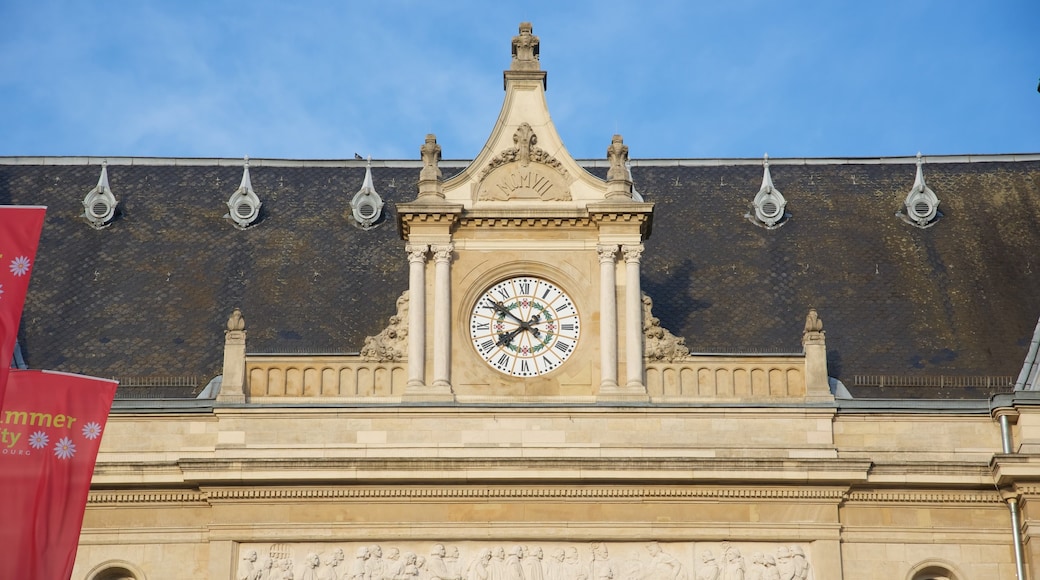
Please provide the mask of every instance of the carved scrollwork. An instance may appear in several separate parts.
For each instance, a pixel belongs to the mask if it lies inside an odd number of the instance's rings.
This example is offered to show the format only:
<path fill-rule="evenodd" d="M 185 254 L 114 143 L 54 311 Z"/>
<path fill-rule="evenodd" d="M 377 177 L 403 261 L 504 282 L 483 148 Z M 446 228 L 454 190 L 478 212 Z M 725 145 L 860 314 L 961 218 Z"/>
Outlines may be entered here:
<path fill-rule="evenodd" d="M 405 291 L 397 300 L 397 313 L 390 317 L 388 326 L 377 335 L 366 337 L 364 346 L 361 351 L 361 357 L 368 361 L 383 362 L 400 361 L 406 359 L 407 347 L 409 292 Z"/>
<path fill-rule="evenodd" d="M 563 167 L 562 163 L 547 152 L 537 146 L 538 138 L 530 124 L 524 122 L 518 127 L 513 136 L 514 146 L 502 151 L 488 162 L 479 175 L 479 181 L 483 182 L 493 172 L 497 169 L 513 163 L 517 163 L 517 169 L 503 180 L 503 187 L 483 187 L 477 199 L 500 201 L 522 196 L 516 194 L 518 190 L 533 190 L 536 197 L 545 200 L 570 200 L 569 190 L 552 183 L 562 177 L 565 182 L 569 177 L 567 170 Z M 532 163 L 551 168 L 558 177 L 551 179 L 530 167 Z"/>
<path fill-rule="evenodd" d="M 644 356 L 648 361 L 657 362 L 673 362 L 681 360 L 689 355 L 689 350 L 686 346 L 684 338 L 676 337 L 669 331 L 661 326 L 658 318 L 652 315 L 653 300 L 643 292 L 642 296 L 643 312 Z"/>

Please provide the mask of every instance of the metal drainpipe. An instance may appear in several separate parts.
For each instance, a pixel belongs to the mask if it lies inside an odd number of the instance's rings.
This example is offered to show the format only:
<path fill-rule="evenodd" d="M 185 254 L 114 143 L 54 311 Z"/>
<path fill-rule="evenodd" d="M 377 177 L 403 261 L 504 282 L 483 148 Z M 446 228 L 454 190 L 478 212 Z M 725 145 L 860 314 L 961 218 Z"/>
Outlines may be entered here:
<path fill-rule="evenodd" d="M 1001 430 L 1002 442 L 1002 452 L 1005 454 L 1012 454 L 1012 441 L 1011 432 L 1008 415 L 1005 413 L 999 416 L 999 421 Z"/>
<path fill-rule="evenodd" d="M 1017 498 L 1012 497 L 1008 497 L 1007 502 L 1011 516 L 1013 539 L 1017 573 L 1018 580 L 1027 580 L 1025 569 L 1025 563 L 1022 543 L 1020 519 Z M 1011 455 L 1013 447 L 1009 419 L 1007 414 L 1000 414 L 999 421 L 1001 429 L 1002 445 L 1002 453 Z"/>
<path fill-rule="evenodd" d="M 1020 527 L 1020 522 L 1018 506 L 1018 502 L 1016 498 L 1008 498 L 1007 501 L 1011 515 L 1015 557 L 1017 572 L 1017 576 L 1019 580 L 1027 580 Z"/>

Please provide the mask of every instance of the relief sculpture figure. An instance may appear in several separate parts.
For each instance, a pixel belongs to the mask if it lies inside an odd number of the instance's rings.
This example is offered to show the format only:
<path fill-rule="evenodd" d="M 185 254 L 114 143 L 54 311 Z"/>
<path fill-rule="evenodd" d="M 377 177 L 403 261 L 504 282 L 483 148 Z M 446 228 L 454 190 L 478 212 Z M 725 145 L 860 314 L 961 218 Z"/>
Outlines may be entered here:
<path fill-rule="evenodd" d="M 318 569 L 320 562 L 318 555 L 312 552 L 305 557 L 304 564 L 305 564 L 304 569 L 300 576 L 300 580 L 319 580 L 318 573 Z"/>
<path fill-rule="evenodd" d="M 448 563 L 445 561 L 446 551 L 444 545 L 437 543 L 431 549 L 430 557 L 427 562 L 427 568 L 430 580 L 459 580 L 455 572 L 449 569 Z"/>
<path fill-rule="evenodd" d="M 790 549 L 792 556 L 795 572 L 794 576 L 795 580 L 808 580 L 810 572 L 810 566 L 803 550 L 800 546 L 791 546 Z"/>
<path fill-rule="evenodd" d="M 489 548 L 485 548 L 480 551 L 478 556 L 470 565 L 467 575 L 467 580 L 489 580 L 490 575 L 489 566 L 491 559 L 491 552 Z"/>
<path fill-rule="evenodd" d="M 592 560 L 590 566 L 591 573 L 590 580 L 613 580 L 618 577 L 617 570 L 614 564 L 610 559 L 607 547 L 604 543 L 594 543 L 592 547 Z"/>
<path fill-rule="evenodd" d="M 697 571 L 697 580 L 719 580 L 720 574 L 720 570 L 713 554 L 710 550 L 706 550 L 701 553 L 701 563 Z"/>
<path fill-rule="evenodd" d="M 647 580 L 686 580 L 686 575 L 682 565 L 678 559 L 663 551 L 658 542 L 652 542 L 646 545 L 646 549 L 650 557 L 649 567 L 644 576 Z"/>
<path fill-rule="evenodd" d="M 525 550 L 525 565 L 527 566 L 526 575 L 527 580 L 544 580 L 543 557 L 543 551 L 541 547 L 536 547 L 531 550 Z"/>

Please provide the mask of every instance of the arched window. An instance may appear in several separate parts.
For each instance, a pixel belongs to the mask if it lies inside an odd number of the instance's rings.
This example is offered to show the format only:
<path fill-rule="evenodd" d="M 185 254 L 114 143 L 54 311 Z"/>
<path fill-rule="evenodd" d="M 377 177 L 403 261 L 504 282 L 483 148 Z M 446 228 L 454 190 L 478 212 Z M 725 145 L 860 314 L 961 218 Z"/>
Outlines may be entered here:
<path fill-rule="evenodd" d="M 953 570 L 956 568 L 951 564 L 947 562 L 938 562 L 933 560 L 920 563 L 911 570 L 908 580 L 962 580 L 963 576 Z"/>
<path fill-rule="evenodd" d="M 136 566 L 124 561 L 107 561 L 97 566 L 87 574 L 86 580 L 146 580 L 144 575 Z"/>

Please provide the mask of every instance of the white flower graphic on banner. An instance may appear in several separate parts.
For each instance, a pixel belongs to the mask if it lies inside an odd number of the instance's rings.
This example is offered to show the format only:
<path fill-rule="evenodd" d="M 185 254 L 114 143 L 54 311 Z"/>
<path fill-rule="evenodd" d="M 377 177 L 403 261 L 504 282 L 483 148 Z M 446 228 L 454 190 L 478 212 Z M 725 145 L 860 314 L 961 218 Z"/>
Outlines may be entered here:
<path fill-rule="evenodd" d="M 13 275 L 18 276 L 24 275 L 28 272 L 30 265 L 30 261 L 28 257 L 24 256 L 20 256 L 13 260 L 10 265 L 10 270 Z"/>
<path fill-rule="evenodd" d="M 92 440 L 97 438 L 101 433 L 101 426 L 96 422 L 89 422 L 84 425 L 82 429 L 82 433 L 85 438 Z"/>
<path fill-rule="evenodd" d="M 4 285 L 0 284 L 0 298 L 2 298 L 3 290 L 3 286 Z"/>
<path fill-rule="evenodd" d="M 75 446 L 69 437 L 64 437 L 57 442 L 54 448 L 55 455 L 61 459 L 70 459 L 76 452 Z"/>
<path fill-rule="evenodd" d="M 35 449 L 40 449 L 46 446 L 49 442 L 49 438 L 43 431 L 38 431 L 31 434 L 28 441 L 30 446 Z"/>

